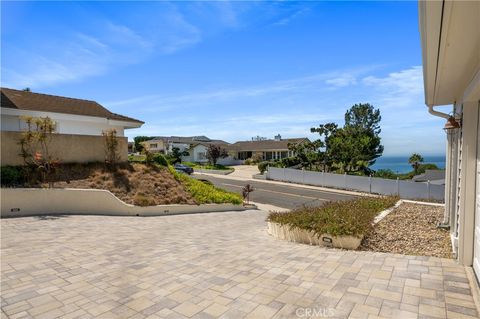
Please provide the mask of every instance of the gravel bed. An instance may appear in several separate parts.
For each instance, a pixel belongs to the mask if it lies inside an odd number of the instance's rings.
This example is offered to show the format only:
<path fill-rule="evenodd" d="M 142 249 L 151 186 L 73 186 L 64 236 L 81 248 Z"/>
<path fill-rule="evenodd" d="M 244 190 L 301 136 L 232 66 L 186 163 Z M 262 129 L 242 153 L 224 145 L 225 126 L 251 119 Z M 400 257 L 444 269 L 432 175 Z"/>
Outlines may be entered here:
<path fill-rule="evenodd" d="M 442 221 L 444 207 L 439 207 L 422 205 L 407 203 L 403 203 L 375 226 L 373 231 L 363 240 L 360 250 L 364 250 L 412 255 L 431 256 L 446 258 L 453 258 L 449 231 L 437 228 L 438 223 Z"/>

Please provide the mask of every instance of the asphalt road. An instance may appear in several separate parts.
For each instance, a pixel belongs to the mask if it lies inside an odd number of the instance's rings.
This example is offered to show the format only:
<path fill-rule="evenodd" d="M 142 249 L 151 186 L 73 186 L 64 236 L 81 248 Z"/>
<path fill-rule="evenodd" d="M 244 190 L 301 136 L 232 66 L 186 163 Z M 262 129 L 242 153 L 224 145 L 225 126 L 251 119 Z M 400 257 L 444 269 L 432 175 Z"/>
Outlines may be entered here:
<path fill-rule="evenodd" d="M 209 180 L 216 186 L 227 190 L 241 194 L 243 188 L 248 182 L 256 190 L 250 194 L 250 200 L 254 202 L 273 205 L 284 208 L 291 209 L 303 206 L 317 206 L 327 201 L 333 201 L 353 199 L 354 196 L 340 193 L 289 186 L 279 185 L 268 183 L 253 181 L 243 181 L 234 179 L 220 178 L 213 177 L 209 175 L 196 174 L 191 177 Z"/>

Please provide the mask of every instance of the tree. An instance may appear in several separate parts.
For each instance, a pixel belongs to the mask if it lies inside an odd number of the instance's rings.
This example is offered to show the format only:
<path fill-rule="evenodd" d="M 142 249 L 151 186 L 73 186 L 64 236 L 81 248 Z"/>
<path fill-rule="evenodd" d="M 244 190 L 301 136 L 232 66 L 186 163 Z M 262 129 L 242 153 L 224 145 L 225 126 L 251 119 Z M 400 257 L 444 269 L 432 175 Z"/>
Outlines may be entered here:
<path fill-rule="evenodd" d="M 329 151 L 329 147 L 330 143 L 329 140 L 331 136 L 333 136 L 338 129 L 338 125 L 335 123 L 325 123 L 327 124 L 322 124 L 315 128 L 311 128 L 310 131 L 313 133 L 317 132 L 320 136 L 319 144 L 319 148 L 324 148 L 324 151 L 319 150 L 319 155 L 322 159 L 323 167 L 323 172 L 327 171 L 327 167 L 329 167 L 332 163 Z"/>
<path fill-rule="evenodd" d="M 329 155 L 333 163 L 332 166 L 336 168 L 341 173 L 361 172 L 368 174 L 372 159 L 380 156 L 379 153 L 383 152 L 383 146 L 377 147 L 379 143 L 379 138 L 369 132 L 354 130 L 350 128 L 340 128 L 330 139 Z"/>
<path fill-rule="evenodd" d="M 254 191 L 255 190 L 250 184 L 246 184 L 242 189 L 242 196 L 245 202 L 245 199 L 247 204 L 249 203 L 249 199 L 250 193 Z"/>
<path fill-rule="evenodd" d="M 311 129 L 309 131 L 318 133 L 321 138 L 317 141 L 321 147 L 316 153 L 316 157 L 323 165 L 324 172 L 332 168 L 340 172 L 360 172 L 367 174 L 371 171 L 368 167 L 375 163 L 375 159 L 382 155 L 383 149 L 380 136 L 380 122 L 381 120 L 380 111 L 369 104 L 354 104 L 345 114 L 345 125 L 340 129 L 336 123 L 327 123 Z"/>
<path fill-rule="evenodd" d="M 345 128 L 349 127 L 361 130 L 369 131 L 377 135 L 381 132 L 380 126 L 379 124 L 381 120 L 380 110 L 378 109 L 375 110 L 373 106 L 367 103 L 363 104 L 359 103 L 352 106 L 345 114 Z"/>
<path fill-rule="evenodd" d="M 153 137 L 145 136 L 137 136 L 135 137 L 134 138 L 134 146 L 136 151 L 141 153 L 145 147 L 140 143 L 146 141 L 153 139 Z"/>
<path fill-rule="evenodd" d="M 211 164 L 215 166 L 219 158 L 224 158 L 228 157 L 228 153 L 226 149 L 219 145 L 211 144 L 207 146 L 207 153 L 206 155 Z"/>
<path fill-rule="evenodd" d="M 289 143 L 288 145 L 288 149 L 294 152 L 295 156 L 303 167 L 306 167 L 311 170 L 314 164 L 318 163 L 321 155 L 320 153 L 320 149 L 323 145 L 323 143 L 320 139 L 312 142 L 307 141 L 300 143 L 293 143 L 295 144 Z"/>
<path fill-rule="evenodd" d="M 183 156 L 187 156 L 189 155 L 188 151 L 185 150 L 181 151 L 180 150 L 178 147 L 173 147 L 172 149 L 171 156 L 173 159 L 173 164 L 182 162 L 181 161 L 181 157 Z"/>
<path fill-rule="evenodd" d="M 415 176 L 416 174 L 417 176 L 420 165 L 424 160 L 422 156 L 421 155 L 417 153 L 413 153 L 408 160 L 414 170 Z"/>

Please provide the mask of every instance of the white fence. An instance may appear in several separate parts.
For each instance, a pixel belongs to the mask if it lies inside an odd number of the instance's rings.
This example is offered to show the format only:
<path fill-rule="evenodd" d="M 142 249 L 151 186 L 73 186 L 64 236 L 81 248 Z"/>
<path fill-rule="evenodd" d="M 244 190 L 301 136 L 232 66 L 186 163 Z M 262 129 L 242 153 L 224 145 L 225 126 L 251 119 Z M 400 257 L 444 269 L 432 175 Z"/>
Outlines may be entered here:
<path fill-rule="evenodd" d="M 267 173 L 267 179 L 326 187 L 330 187 L 386 195 L 398 195 L 402 198 L 407 199 L 425 199 L 444 200 L 444 185 L 439 185 L 428 183 L 417 182 L 401 180 L 395 180 L 372 177 L 346 175 L 300 170 L 294 169 L 269 167 Z"/>

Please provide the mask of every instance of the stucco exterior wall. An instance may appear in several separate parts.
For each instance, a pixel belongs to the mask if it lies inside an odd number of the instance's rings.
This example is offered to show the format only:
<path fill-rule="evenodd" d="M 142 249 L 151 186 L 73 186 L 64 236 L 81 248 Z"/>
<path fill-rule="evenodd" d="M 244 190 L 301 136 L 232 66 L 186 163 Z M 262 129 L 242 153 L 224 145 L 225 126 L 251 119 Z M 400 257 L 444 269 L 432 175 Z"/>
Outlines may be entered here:
<path fill-rule="evenodd" d="M 63 163 L 74 163 L 101 162 L 105 160 L 105 148 L 103 136 L 80 135 L 66 134 L 53 134 L 50 144 L 51 155 L 58 159 Z M 21 132 L 15 132 L 1 131 L 1 165 L 22 165 L 24 160 L 18 155 L 20 152 L 19 141 L 21 137 Z M 119 141 L 119 153 L 120 161 L 127 161 L 128 151 L 127 137 L 118 137 Z"/>
<path fill-rule="evenodd" d="M 103 131 L 114 129 L 117 131 L 117 136 L 124 136 L 124 126 L 114 122 L 102 118 L 98 118 L 83 116 L 70 116 L 68 117 L 62 114 L 46 113 L 35 112 L 37 113 L 30 115 L 36 117 L 50 117 L 55 123 L 57 133 L 62 134 L 92 135 L 101 136 Z M 17 132 L 25 130 L 26 126 L 24 122 L 19 115 L 1 114 L 1 130 L 4 131 L 18 131 Z"/>

